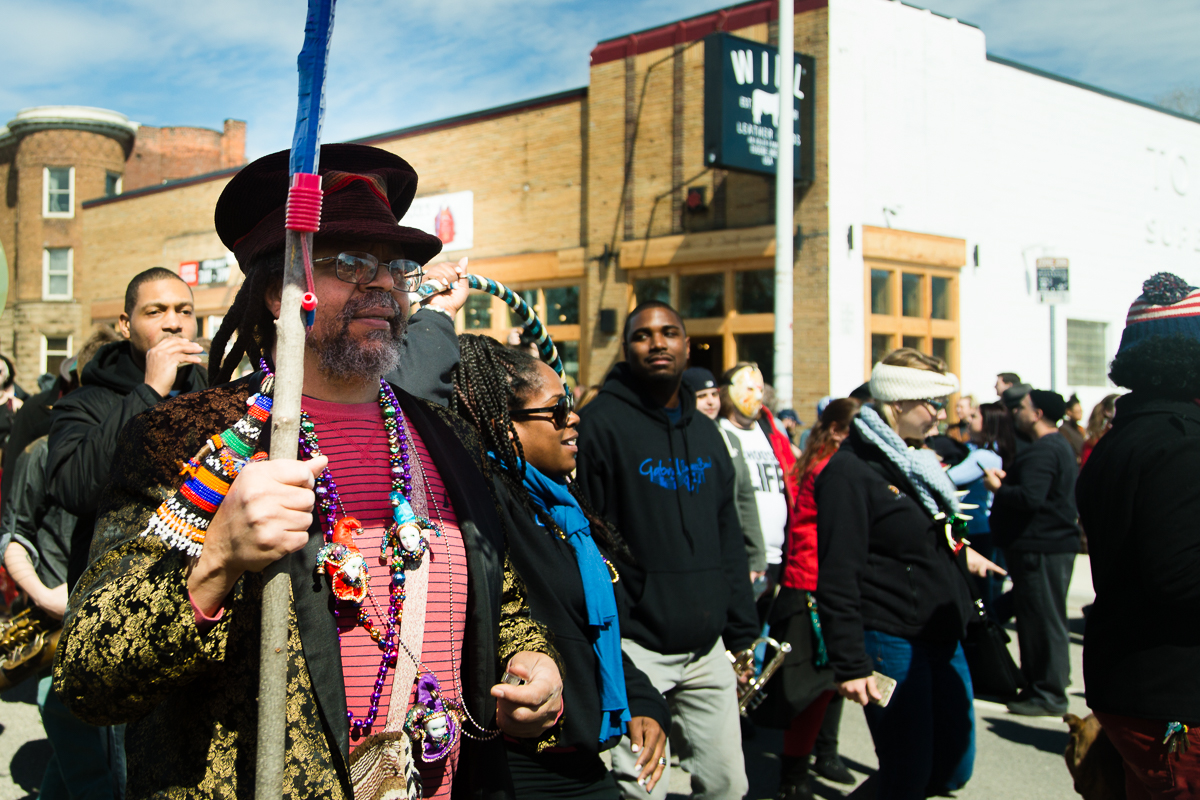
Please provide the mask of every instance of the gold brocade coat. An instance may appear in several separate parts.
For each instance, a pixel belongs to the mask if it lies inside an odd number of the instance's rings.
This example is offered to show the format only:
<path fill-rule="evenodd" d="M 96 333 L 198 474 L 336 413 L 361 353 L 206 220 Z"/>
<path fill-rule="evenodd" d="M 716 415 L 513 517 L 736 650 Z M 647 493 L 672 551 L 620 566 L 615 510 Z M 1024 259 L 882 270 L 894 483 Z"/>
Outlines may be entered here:
<path fill-rule="evenodd" d="M 203 635 L 198 629 L 186 587 L 188 559 L 153 536 L 141 536 L 153 511 L 181 485 L 180 465 L 200 450 L 206 438 L 229 427 L 246 412 L 246 399 L 258 389 L 262 376 L 258 373 L 234 383 L 179 397 L 138 416 L 123 430 L 98 518 L 89 567 L 72 594 L 55 665 L 54 689 L 79 718 L 96 725 L 127 723 L 128 798 L 251 798 L 254 792 L 260 616 L 261 575 L 245 574 L 227 598 L 221 620 Z M 461 669 L 462 697 L 474 719 L 494 725 L 495 701 L 489 694 L 510 655 L 526 649 L 555 655 L 544 629 L 530 619 L 524 589 L 505 557 L 504 535 L 487 486 L 464 447 L 472 445 L 470 428 L 450 412 L 395 389 L 404 415 L 423 437 L 445 482 L 462 531 L 468 562 L 468 611 Z M 347 766 L 349 738 L 340 653 L 327 583 L 315 573 L 315 555 L 323 541 L 315 521 L 307 548 L 286 558 L 294 602 L 289 618 L 285 798 L 345 798 L 351 795 Z M 454 797 L 505 798 L 513 796 L 501 739 L 483 743 L 463 738 Z"/>

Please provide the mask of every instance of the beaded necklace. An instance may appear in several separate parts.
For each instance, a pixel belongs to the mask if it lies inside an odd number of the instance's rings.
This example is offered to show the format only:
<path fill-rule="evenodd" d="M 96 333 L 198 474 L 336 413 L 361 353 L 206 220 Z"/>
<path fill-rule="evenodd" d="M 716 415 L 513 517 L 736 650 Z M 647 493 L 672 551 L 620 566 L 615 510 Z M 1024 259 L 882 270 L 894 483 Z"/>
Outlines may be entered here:
<path fill-rule="evenodd" d="M 318 568 L 330 577 L 332 592 L 340 599 L 358 605 L 357 624 L 364 628 L 383 653 L 366 715 L 359 720 L 347 709 L 347 717 L 354 739 L 369 731 L 376 720 L 388 671 L 396 667 L 400 647 L 422 673 L 417 682 L 417 701 L 408 713 L 404 727 L 414 741 L 422 744 L 421 753 L 425 762 L 435 762 L 449 753 L 461 732 L 471 738 L 480 738 L 460 729 L 462 720 L 468 720 L 489 739 L 499 734 L 477 724 L 462 703 L 445 699 L 434 673 L 410 651 L 400 638 L 407 570 L 416 569 L 429 549 L 431 536 L 442 537 L 444 522 L 435 501 L 432 505 L 439 523 L 415 515 L 410 504 L 413 482 L 410 448 L 411 439 L 400 406 L 388 384 L 382 380 L 378 400 L 387 437 L 392 486 L 390 496 L 394 522 L 387 529 L 381 549 L 381 559 L 391 547 L 389 603 L 386 616 L 370 592 L 367 562 L 353 542 L 353 536 L 362 531 L 361 523 L 347 513 L 330 470 L 325 468 L 315 486 L 326 542 L 317 556 Z M 308 414 L 302 410 L 300 444 L 308 458 L 321 455 L 315 426 Z M 369 601 L 384 630 L 379 630 L 363 603 Z M 420 460 L 416 461 L 423 485 L 428 486 Z M 450 634 L 454 640 L 455 622 L 451 605 Z M 461 688 L 461 679 L 456 668 L 453 678 Z M 446 558 L 450 560 L 449 543 L 446 539 Z M 454 588 L 454 573 L 450 573 L 452 595 Z"/>

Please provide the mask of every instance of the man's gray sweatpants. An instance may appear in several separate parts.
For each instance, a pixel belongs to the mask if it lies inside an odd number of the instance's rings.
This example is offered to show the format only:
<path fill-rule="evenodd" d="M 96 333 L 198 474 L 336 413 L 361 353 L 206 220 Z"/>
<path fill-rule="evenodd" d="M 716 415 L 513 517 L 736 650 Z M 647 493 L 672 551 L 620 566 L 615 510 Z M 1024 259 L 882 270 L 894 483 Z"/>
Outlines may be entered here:
<path fill-rule="evenodd" d="M 638 755 L 631 752 L 628 736 L 612 751 L 613 770 L 625 798 L 647 798 L 665 800 L 668 793 L 671 753 L 679 754 L 681 767 L 691 775 L 692 797 L 696 800 L 741 800 L 748 790 L 741 741 L 741 732 L 737 706 L 736 677 L 720 640 L 706 653 L 663 655 L 646 649 L 628 639 L 623 639 L 622 649 L 668 701 L 673 720 L 666 752 L 668 765 L 651 795 L 637 783 L 638 771 L 634 768 Z"/>

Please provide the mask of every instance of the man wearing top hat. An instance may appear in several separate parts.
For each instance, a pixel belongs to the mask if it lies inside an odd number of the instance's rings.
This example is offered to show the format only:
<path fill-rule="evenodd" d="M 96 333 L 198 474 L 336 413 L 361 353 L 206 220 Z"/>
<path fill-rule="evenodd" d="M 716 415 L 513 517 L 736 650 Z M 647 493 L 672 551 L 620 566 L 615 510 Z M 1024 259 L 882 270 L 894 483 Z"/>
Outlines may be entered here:
<path fill-rule="evenodd" d="M 552 727 L 560 712 L 561 679 L 543 630 L 529 619 L 522 586 L 504 559 L 503 534 L 484 482 L 463 445 L 470 433 L 447 411 L 380 380 L 398 366 L 409 298 L 421 268 L 442 246 L 437 238 L 397 224 L 416 194 L 417 175 L 405 161 L 385 151 L 358 145 L 325 145 L 320 158 L 324 207 L 313 253 L 316 312 L 305 353 L 301 461 L 259 461 L 269 448 L 274 326 L 280 308 L 288 152 L 272 154 L 249 165 L 230 181 L 216 207 L 216 228 L 247 276 L 212 345 L 212 383 L 228 381 L 244 356 L 260 369 L 239 380 L 162 403 L 133 420 L 121 434 L 111 477 L 100 504 L 91 562 L 69 603 L 54 687 L 76 715 L 95 724 L 128 722 L 129 796 L 251 797 L 254 789 L 261 570 L 279 560 L 291 577 L 285 795 L 311 797 L 511 797 L 501 735 L 536 738 Z M 522 685 L 500 682 L 506 671 Z"/>

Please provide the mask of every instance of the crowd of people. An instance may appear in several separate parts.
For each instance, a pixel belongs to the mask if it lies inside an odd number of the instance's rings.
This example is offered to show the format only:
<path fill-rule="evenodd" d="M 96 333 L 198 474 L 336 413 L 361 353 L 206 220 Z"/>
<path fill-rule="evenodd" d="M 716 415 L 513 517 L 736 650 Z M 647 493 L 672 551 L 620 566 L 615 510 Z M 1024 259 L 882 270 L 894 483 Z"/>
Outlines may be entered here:
<path fill-rule="evenodd" d="M 398 224 L 416 191 L 417 173 L 398 156 L 358 144 L 322 147 L 324 214 L 312 251 L 317 306 L 305 347 L 299 459 L 269 459 L 276 320 L 281 311 L 287 152 L 255 160 L 230 181 L 216 207 L 216 228 L 247 276 L 208 351 L 199 344 L 190 288 L 171 271 L 154 268 L 132 279 L 117 329 L 100 328 L 39 394 L 6 402 L 0 545 L 7 569 L 48 629 L 59 629 L 54 667 L 37 675 L 39 710 L 54 753 L 40 787 L 41 798 L 250 797 L 255 788 L 259 638 L 264 568 L 277 563 L 290 580 L 285 788 L 288 795 L 359 798 L 665 798 L 675 756 L 697 798 L 742 798 L 748 791 L 742 732 L 760 726 L 783 730 L 779 799 L 812 798 L 811 772 L 843 785 L 857 782 L 837 752 L 844 701 L 862 705 L 878 757 L 877 798 L 921 798 L 956 791 L 972 778 L 976 747 L 973 665 L 963 644 L 983 617 L 1017 626 L 1022 690 L 1006 700 L 1014 715 L 1062 716 L 1070 677 L 1067 591 L 1086 530 L 1097 594 L 1087 625 L 1087 698 L 1124 760 L 1130 797 L 1175 797 L 1196 784 L 1196 643 L 1181 612 L 1194 593 L 1196 493 L 1184 476 L 1200 451 L 1200 293 L 1172 276 L 1155 276 L 1133 308 L 1111 378 L 1131 393 L 1098 403 L 1084 428 L 1081 402 L 998 374 L 993 403 L 966 396 L 945 362 L 907 347 L 887 354 L 848 397 L 824 397 L 805 431 L 795 410 L 774 408 L 761 368 L 741 362 L 719 375 L 691 366 L 684 319 L 666 302 L 648 301 L 631 310 L 621 334 L 623 357 L 598 386 L 571 389 L 527 348 L 453 330 L 468 292 L 461 265 L 427 265 L 442 247 L 436 237 Z M 422 281 L 443 287 L 413 312 L 409 296 Z"/>

